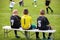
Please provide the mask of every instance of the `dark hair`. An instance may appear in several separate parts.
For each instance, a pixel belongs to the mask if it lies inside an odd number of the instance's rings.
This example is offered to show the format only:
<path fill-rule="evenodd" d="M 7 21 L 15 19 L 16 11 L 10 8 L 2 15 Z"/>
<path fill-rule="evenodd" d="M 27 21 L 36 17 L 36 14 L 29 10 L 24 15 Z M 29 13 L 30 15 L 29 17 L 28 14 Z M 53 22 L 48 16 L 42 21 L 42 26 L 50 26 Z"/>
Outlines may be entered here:
<path fill-rule="evenodd" d="M 28 14 L 28 9 L 24 9 L 24 14 Z"/>
<path fill-rule="evenodd" d="M 13 0 L 9 0 L 11 1 Z"/>

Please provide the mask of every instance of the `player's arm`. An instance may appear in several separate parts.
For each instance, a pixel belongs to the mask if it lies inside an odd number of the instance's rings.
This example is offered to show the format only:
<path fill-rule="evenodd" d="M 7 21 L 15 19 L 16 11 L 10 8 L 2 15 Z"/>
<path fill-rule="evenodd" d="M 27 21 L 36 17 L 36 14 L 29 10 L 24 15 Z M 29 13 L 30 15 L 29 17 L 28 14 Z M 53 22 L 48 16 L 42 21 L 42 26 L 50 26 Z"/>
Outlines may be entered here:
<path fill-rule="evenodd" d="M 38 28 L 38 17 L 37 19 L 37 30 Z"/>
<path fill-rule="evenodd" d="M 15 25 L 14 24 L 14 18 L 12 16 L 10 20 L 11 20 L 11 26 Z"/>
<path fill-rule="evenodd" d="M 46 20 L 46 25 L 49 26 L 50 26 L 50 24 L 47 18 L 46 18 L 45 22 Z"/>
<path fill-rule="evenodd" d="M 21 18 L 21 23 L 22 29 L 24 26 L 24 20 L 25 19 Z"/>

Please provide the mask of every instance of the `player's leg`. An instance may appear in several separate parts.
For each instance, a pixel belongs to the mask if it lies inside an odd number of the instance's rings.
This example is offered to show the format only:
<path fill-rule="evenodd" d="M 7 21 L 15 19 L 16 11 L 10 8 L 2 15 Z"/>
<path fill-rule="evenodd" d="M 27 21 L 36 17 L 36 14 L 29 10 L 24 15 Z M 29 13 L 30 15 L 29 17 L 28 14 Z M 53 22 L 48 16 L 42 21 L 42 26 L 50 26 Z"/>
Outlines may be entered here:
<path fill-rule="evenodd" d="M 48 10 L 48 6 L 46 6 L 46 10 L 47 14 L 49 13 Z"/>
<path fill-rule="evenodd" d="M 45 37 L 45 33 L 43 31 L 43 39 L 47 38 Z M 42 30 L 47 30 L 47 27 L 43 27 Z"/>
<path fill-rule="evenodd" d="M 39 32 L 36 32 L 36 38 L 39 38 Z M 37 29 L 41 30 L 41 28 L 37 27 Z"/>
<path fill-rule="evenodd" d="M 13 7 L 10 7 L 11 13 L 13 11 Z"/>
<path fill-rule="evenodd" d="M 34 1 L 34 6 L 37 7 L 37 3 L 38 2 Z"/>
<path fill-rule="evenodd" d="M 48 38 L 49 40 L 50 38 L 52 34 L 53 33 L 49 33 Z"/>
<path fill-rule="evenodd" d="M 52 33 L 49 33 L 48 38 L 48 40 L 52 38 L 50 38 L 52 34 Z M 51 26 L 48 26 L 48 30 L 52 30 Z"/>
<path fill-rule="evenodd" d="M 22 2 L 20 0 L 19 5 L 22 6 Z"/>
<path fill-rule="evenodd" d="M 48 7 L 51 11 L 52 12 L 53 12 L 52 8 L 50 6 Z"/>
<path fill-rule="evenodd" d="M 22 0 L 22 6 L 24 6 L 24 2 Z"/>
<path fill-rule="evenodd" d="M 48 3 L 48 8 L 52 11 L 50 12 L 53 12 L 52 8 L 49 6 L 50 5 L 50 1 L 46 2 Z"/>
<path fill-rule="evenodd" d="M 19 4 L 21 7 L 20 1 Z"/>
<path fill-rule="evenodd" d="M 45 4 L 46 8 L 46 12 L 49 13 L 48 10 L 49 2 L 47 0 Z"/>
<path fill-rule="evenodd" d="M 35 5 L 37 5 L 37 2 L 35 0 Z"/>
<path fill-rule="evenodd" d="M 43 34 L 43 38 L 46 38 L 45 35 L 44 31 Z"/>
<path fill-rule="evenodd" d="M 14 30 L 15 36 L 16 38 L 20 38 L 17 34 L 17 30 Z"/>
<path fill-rule="evenodd" d="M 20 2 L 20 6 L 22 6 L 22 2 Z"/>
<path fill-rule="evenodd" d="M 39 38 L 39 32 L 36 32 L 36 40 L 40 39 Z"/>
<path fill-rule="evenodd" d="M 13 11 L 13 7 L 12 6 L 11 11 Z"/>
<path fill-rule="evenodd" d="M 25 35 L 27 39 L 29 39 L 29 35 L 27 31 L 25 31 Z"/>

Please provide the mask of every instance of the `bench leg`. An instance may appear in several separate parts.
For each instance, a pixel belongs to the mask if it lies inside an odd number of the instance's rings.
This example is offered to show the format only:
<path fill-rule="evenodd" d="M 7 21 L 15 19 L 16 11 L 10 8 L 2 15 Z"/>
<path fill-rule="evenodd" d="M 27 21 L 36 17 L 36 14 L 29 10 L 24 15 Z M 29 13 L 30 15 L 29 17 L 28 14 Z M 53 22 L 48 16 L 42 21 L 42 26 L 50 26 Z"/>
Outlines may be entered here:
<path fill-rule="evenodd" d="M 30 40 L 30 32 L 28 32 L 28 36 Z"/>
<path fill-rule="evenodd" d="M 4 37 L 8 37 L 8 30 L 5 30 L 4 28 Z"/>
<path fill-rule="evenodd" d="M 31 37 L 35 34 L 34 32 L 32 35 L 31 33 Z"/>
<path fill-rule="evenodd" d="M 53 40 L 55 40 L 55 33 L 53 33 Z"/>
<path fill-rule="evenodd" d="M 25 35 L 27 39 L 28 40 L 30 39 L 30 32 L 25 31 Z"/>
<path fill-rule="evenodd" d="M 5 28 L 4 30 L 4 39 L 5 37 Z"/>

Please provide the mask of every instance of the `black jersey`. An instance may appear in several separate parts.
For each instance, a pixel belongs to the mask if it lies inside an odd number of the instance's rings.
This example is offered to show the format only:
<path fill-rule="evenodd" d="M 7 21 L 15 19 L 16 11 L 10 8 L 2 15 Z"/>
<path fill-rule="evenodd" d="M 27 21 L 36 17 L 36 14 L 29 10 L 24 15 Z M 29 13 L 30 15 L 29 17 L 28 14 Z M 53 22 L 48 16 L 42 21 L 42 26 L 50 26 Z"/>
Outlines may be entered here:
<path fill-rule="evenodd" d="M 37 19 L 37 28 L 44 30 L 46 29 L 44 28 L 48 27 L 46 26 L 50 24 L 49 23 L 48 19 L 44 16 L 39 16 Z"/>
<path fill-rule="evenodd" d="M 21 27 L 21 21 L 20 23 L 21 17 L 17 16 L 11 16 L 10 21 L 12 29 L 13 28 L 17 28 Z"/>
<path fill-rule="evenodd" d="M 13 0 L 9 0 L 11 1 Z"/>
<path fill-rule="evenodd" d="M 46 0 L 46 1 L 45 5 L 48 6 L 49 6 L 51 0 Z"/>
<path fill-rule="evenodd" d="M 52 1 L 50 0 L 45 0 L 48 1 Z"/>

